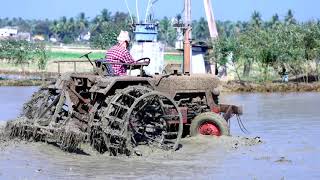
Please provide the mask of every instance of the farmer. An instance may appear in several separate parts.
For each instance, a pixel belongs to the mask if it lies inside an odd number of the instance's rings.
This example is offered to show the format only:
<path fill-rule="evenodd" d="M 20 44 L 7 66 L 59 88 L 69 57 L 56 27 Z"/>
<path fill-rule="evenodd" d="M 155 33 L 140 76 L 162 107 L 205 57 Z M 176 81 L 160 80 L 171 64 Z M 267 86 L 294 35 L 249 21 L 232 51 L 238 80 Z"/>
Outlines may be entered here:
<path fill-rule="evenodd" d="M 280 72 L 281 78 L 282 78 L 282 82 L 288 83 L 287 82 L 289 81 L 288 74 L 288 73 L 285 66 L 283 64 L 282 67 L 282 72 Z"/>
<path fill-rule="evenodd" d="M 118 41 L 117 45 L 116 45 L 109 49 L 106 53 L 106 58 L 107 62 L 121 63 L 125 63 L 132 64 L 136 63 L 136 62 L 130 54 L 130 53 L 128 50 L 128 48 L 130 40 L 129 33 L 126 31 L 121 31 L 117 39 Z M 127 74 L 127 69 L 125 65 L 123 65 L 113 64 L 112 66 L 113 72 L 115 76 L 122 76 Z"/>

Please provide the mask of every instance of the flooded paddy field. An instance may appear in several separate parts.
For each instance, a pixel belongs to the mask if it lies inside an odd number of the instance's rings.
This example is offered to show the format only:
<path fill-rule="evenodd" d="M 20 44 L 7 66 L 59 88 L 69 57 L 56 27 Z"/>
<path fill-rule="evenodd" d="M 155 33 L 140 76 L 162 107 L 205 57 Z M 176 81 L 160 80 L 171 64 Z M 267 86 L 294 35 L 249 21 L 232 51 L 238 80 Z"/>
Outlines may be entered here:
<path fill-rule="evenodd" d="M 0 179 L 127 179 L 319 179 L 320 158 L 319 154 L 320 150 L 319 140 L 320 136 L 320 112 L 319 108 L 320 98 L 320 93 L 292 93 L 286 94 L 277 93 L 273 94 L 227 94 L 221 95 L 221 102 L 226 103 L 243 105 L 245 114 L 241 117 L 250 134 L 246 135 L 241 132 L 235 119 L 232 119 L 231 130 L 233 137 L 214 138 L 210 137 L 199 137 L 183 139 L 181 149 L 174 153 L 159 151 L 151 152 L 141 157 L 110 157 L 106 155 L 101 155 L 85 146 L 86 154 L 71 154 L 64 152 L 57 148 L 43 143 L 9 142 L 0 142 Z M 0 119 L 0 126 L 4 126 L 5 122 L 18 116 L 23 104 L 37 88 L 33 87 L 0 87 L 0 106 L 1 110 Z M 247 139 L 243 136 L 252 137 L 260 136 L 263 143 L 257 143 L 260 139 Z"/>

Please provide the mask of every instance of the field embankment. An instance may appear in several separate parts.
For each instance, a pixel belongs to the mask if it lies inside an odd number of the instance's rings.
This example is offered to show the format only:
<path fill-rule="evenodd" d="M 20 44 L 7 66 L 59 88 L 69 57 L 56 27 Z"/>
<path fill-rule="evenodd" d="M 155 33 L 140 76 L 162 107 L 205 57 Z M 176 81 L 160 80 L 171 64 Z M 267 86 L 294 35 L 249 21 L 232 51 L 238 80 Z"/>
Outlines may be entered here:
<path fill-rule="evenodd" d="M 320 82 L 306 83 L 301 82 L 275 83 L 258 83 L 246 82 L 242 83 L 231 81 L 227 82 L 222 83 L 222 91 L 227 92 L 264 92 L 262 93 L 269 92 L 320 92 Z"/>
<path fill-rule="evenodd" d="M 76 48 L 68 47 L 64 48 L 58 47 L 50 47 L 47 52 L 48 58 L 47 65 L 45 70 L 39 71 L 36 64 L 25 64 L 21 66 L 16 66 L 7 62 L 6 60 L 0 60 L 0 86 L 38 86 L 43 84 L 44 80 L 57 76 L 58 68 L 57 62 L 62 61 L 67 61 L 80 60 L 80 56 L 86 53 L 91 52 L 90 56 L 93 60 L 103 58 L 105 55 L 105 50 L 94 50 L 86 48 Z M 236 81 L 222 82 L 222 91 L 227 92 L 306 92 L 313 91 L 320 92 L 320 82 L 307 83 L 297 82 L 282 83 L 278 82 L 259 83 L 253 82 L 246 82 L 240 83 Z M 182 56 L 178 53 L 165 53 L 164 59 L 166 64 L 182 64 Z M 81 72 L 88 72 L 92 71 L 92 65 L 88 62 L 82 62 L 76 64 L 76 71 Z M 73 61 L 68 63 L 60 63 L 60 73 L 74 71 L 75 67 Z"/>
<path fill-rule="evenodd" d="M 257 83 L 247 82 L 241 83 L 233 81 L 228 81 L 230 82 L 222 82 L 221 87 L 222 92 L 264 92 L 262 93 L 269 92 L 320 92 L 320 82 L 306 83 L 300 82 L 278 83 Z M 44 83 L 46 82 L 41 79 L 42 78 L 34 79 L 1 79 L 0 77 L 0 86 L 40 86 Z M 40 77 L 45 77 L 46 80 L 54 78 L 57 74 L 51 73 L 47 73 L 43 76 L 43 74 L 38 73 L 31 73 L 32 75 Z"/>

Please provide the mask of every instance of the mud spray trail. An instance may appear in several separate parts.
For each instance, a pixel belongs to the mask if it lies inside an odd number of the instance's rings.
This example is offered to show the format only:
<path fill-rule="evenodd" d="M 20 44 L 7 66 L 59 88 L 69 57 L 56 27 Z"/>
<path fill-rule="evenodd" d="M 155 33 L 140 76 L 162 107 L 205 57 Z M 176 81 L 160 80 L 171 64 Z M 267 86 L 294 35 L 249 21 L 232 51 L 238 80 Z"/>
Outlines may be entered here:
<path fill-rule="evenodd" d="M 224 160 L 224 154 L 233 152 L 240 146 L 249 146 L 259 143 L 259 139 L 251 139 L 224 137 L 219 139 L 208 137 L 196 137 L 182 140 L 183 147 L 177 152 L 173 153 L 147 147 L 139 147 L 145 156 L 141 157 L 111 157 L 99 154 L 94 150 L 89 147 L 82 147 L 86 150 L 84 155 L 66 153 L 55 147 L 42 143 L 6 142 L 1 143 L 2 150 L 0 160 L 0 166 L 3 167 L 2 177 L 12 179 L 18 179 L 22 177 L 27 177 L 33 179 L 64 179 L 91 179 L 128 178 L 139 178 L 150 179 L 154 178 L 159 179 L 163 178 L 167 179 L 172 177 L 179 178 L 201 178 L 205 179 L 211 172 L 212 165 L 221 164 Z"/>
<path fill-rule="evenodd" d="M 318 142 L 320 123 L 319 119 L 320 115 L 317 107 L 320 100 L 320 95 L 315 93 L 294 93 L 292 94 L 247 94 L 223 95 L 221 101 L 226 103 L 231 102 L 244 105 L 246 112 L 242 118 L 250 132 L 250 136 L 260 136 L 263 143 L 259 143 L 259 139 L 238 138 L 237 135 L 246 136 L 239 129 L 234 121 L 231 127 L 231 132 L 236 137 L 223 137 L 218 139 L 210 137 L 199 137 L 183 139 L 181 148 L 173 154 L 145 147 L 140 147 L 144 157 L 110 157 L 106 155 L 101 155 L 89 147 L 83 146 L 84 154 L 72 154 L 61 151 L 59 148 L 42 143 L 32 143 L 8 141 L 0 136 L 0 179 L 132 179 L 262 179 L 319 179 L 318 167 L 320 167 L 320 159 L 318 155 L 320 148 Z M 21 108 L 18 102 L 15 106 Z M 4 108 L 6 104 L 0 104 Z"/>

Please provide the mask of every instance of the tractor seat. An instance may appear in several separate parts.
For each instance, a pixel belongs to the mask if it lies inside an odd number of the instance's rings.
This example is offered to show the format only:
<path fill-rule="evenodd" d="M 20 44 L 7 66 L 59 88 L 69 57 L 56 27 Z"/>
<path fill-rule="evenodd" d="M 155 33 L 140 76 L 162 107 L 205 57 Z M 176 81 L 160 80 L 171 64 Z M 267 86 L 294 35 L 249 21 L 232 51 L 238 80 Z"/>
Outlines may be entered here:
<path fill-rule="evenodd" d="M 104 71 L 104 75 L 107 76 L 115 76 L 114 73 L 114 71 L 111 64 L 104 63 L 108 61 L 105 59 L 99 59 L 95 61 L 96 65 L 96 67 L 102 69 Z"/>

